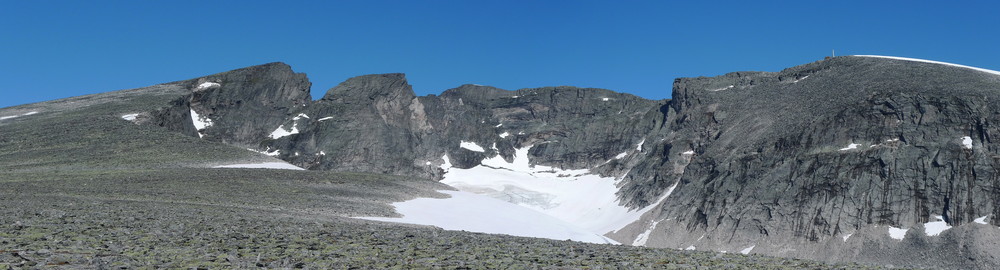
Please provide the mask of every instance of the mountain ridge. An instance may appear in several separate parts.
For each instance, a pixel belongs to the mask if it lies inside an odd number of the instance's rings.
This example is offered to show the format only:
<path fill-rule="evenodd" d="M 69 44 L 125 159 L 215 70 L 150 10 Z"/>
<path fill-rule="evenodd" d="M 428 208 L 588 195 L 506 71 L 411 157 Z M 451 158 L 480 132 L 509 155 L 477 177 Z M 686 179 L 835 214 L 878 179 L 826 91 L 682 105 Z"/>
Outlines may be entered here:
<path fill-rule="evenodd" d="M 591 173 L 614 178 L 620 205 L 633 209 L 654 207 L 629 225 L 604 235 L 617 241 L 657 247 L 737 251 L 839 262 L 853 261 L 912 266 L 987 268 L 1000 265 L 998 250 L 987 245 L 995 239 L 1000 210 L 995 187 L 997 147 L 992 146 L 999 101 L 1000 77 L 968 68 L 897 59 L 845 55 L 773 72 L 735 72 L 713 77 L 675 78 L 672 99 L 651 100 L 599 88 L 549 87 L 509 90 L 468 84 L 444 91 L 439 95 L 416 96 L 402 73 L 355 76 L 332 88 L 320 100 L 310 100 L 308 80 L 281 63 L 271 63 L 158 86 L 179 95 L 155 110 L 142 112 L 135 122 L 158 126 L 190 136 L 247 148 L 311 170 L 354 171 L 434 179 L 443 179 L 450 173 L 445 164 L 461 170 L 478 167 L 491 157 L 513 162 L 517 150 L 526 148 L 530 164 L 563 170 L 586 169 Z M 917 233 L 934 221 L 937 215 L 951 228 L 934 235 Z M 902 238 L 892 233 L 893 228 L 904 231 Z M 931 249 L 948 251 L 927 255 Z"/>

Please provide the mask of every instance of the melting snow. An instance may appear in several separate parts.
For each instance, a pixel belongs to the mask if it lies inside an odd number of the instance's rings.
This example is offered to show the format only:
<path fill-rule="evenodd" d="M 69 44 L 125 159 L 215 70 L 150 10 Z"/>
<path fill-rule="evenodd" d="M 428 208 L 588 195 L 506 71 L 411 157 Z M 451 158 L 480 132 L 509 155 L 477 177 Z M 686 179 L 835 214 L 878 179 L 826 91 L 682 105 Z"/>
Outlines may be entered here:
<path fill-rule="evenodd" d="M 937 236 L 942 232 L 946 230 L 952 228 L 944 220 L 942 216 L 935 216 L 933 217 L 939 221 L 928 222 L 924 224 L 925 230 L 925 234 L 929 236 Z"/>
<path fill-rule="evenodd" d="M 195 89 L 195 91 L 205 90 L 206 89 L 214 87 L 219 87 L 222 85 L 221 84 L 213 82 L 206 82 L 199 84 Z"/>
<path fill-rule="evenodd" d="M 317 120 L 319 121 L 324 121 L 329 120 L 335 118 L 331 116 L 329 117 L 324 117 Z"/>
<path fill-rule="evenodd" d="M 740 253 L 741 253 L 745 255 L 749 254 L 755 247 L 755 245 L 753 245 L 740 251 Z"/>
<path fill-rule="evenodd" d="M 644 137 L 637 145 L 637 146 L 636 150 L 641 152 L 642 151 L 642 147 L 644 143 L 645 139 Z"/>
<path fill-rule="evenodd" d="M 988 224 L 988 222 L 986 220 L 988 216 L 989 215 L 978 218 L 974 220 L 975 223 L 984 224 Z"/>
<path fill-rule="evenodd" d="M 968 66 L 956 64 L 929 60 L 911 58 L 899 57 L 888 56 L 870 55 L 854 55 L 860 57 L 868 57 L 883 58 L 910 61 L 927 63 L 938 64 L 949 66 L 971 69 L 995 75 L 1000 75 L 1000 71 L 996 71 L 987 69 L 980 68 Z"/>
<path fill-rule="evenodd" d="M 636 237 L 632 244 L 634 246 L 644 246 L 648 240 L 649 237 L 652 232 L 656 227 L 658 225 L 659 221 L 655 221 L 657 222 L 653 222 L 647 230 Z"/>
<path fill-rule="evenodd" d="M 461 190 L 486 195 L 535 210 L 599 234 L 617 230 L 640 219 L 642 215 L 656 207 L 669 196 L 677 185 L 672 185 L 657 202 L 639 210 L 631 211 L 625 207 L 618 205 L 618 199 L 615 194 L 618 190 L 615 179 L 589 174 L 589 170 L 566 170 L 540 165 L 530 166 L 528 156 L 530 146 L 515 150 L 514 161 L 509 163 L 499 156 L 483 160 L 482 165 L 467 169 L 452 168 L 444 156 L 446 164 L 441 166 L 446 172 L 441 182 Z"/>
<path fill-rule="evenodd" d="M 480 152 L 485 152 L 485 149 L 478 145 L 474 142 L 467 142 L 463 140 L 463 141 L 460 142 L 460 147 L 471 151 Z"/>
<path fill-rule="evenodd" d="M 962 143 L 964 148 L 968 149 L 972 149 L 973 147 L 972 141 L 971 137 L 967 136 L 966 136 L 962 138 Z"/>
<path fill-rule="evenodd" d="M 427 198 L 421 198 L 392 204 L 403 218 L 359 217 L 363 219 L 429 225 L 437 226 L 447 230 L 464 230 L 478 232 L 564 240 L 568 239 L 582 242 L 619 244 L 617 242 L 572 224 L 532 210 L 492 198 L 467 192 L 442 190 L 438 192 L 447 193 L 451 197 L 445 199 Z"/>
<path fill-rule="evenodd" d="M 903 240 L 908 229 L 903 229 L 889 226 L 888 230 L 889 236 L 894 239 L 901 240 Z"/>
<path fill-rule="evenodd" d="M 853 235 L 851 234 L 847 234 L 842 237 L 844 242 L 845 242 Z"/>
<path fill-rule="evenodd" d="M 859 147 L 860 145 L 861 144 L 852 143 L 847 146 L 847 147 L 839 149 L 839 151 L 845 151 L 855 149 Z"/>
<path fill-rule="evenodd" d="M 275 139 L 300 133 L 297 128 L 297 124 L 299 119 L 305 118 L 309 119 L 309 116 L 305 114 L 300 114 L 292 119 L 293 126 L 290 130 L 286 130 L 283 125 L 280 126 L 269 135 L 270 138 Z"/>
<path fill-rule="evenodd" d="M 283 137 L 288 136 L 299 133 L 299 130 L 297 128 L 297 123 L 293 123 L 293 128 L 292 126 L 291 130 L 286 130 L 283 125 L 280 126 L 269 135 L 269 137 L 273 139 L 277 139 Z"/>
<path fill-rule="evenodd" d="M 200 131 L 206 128 L 212 126 L 213 123 L 212 120 L 207 117 L 199 115 L 197 112 L 190 108 L 190 113 L 193 124 L 198 132 L 199 137 L 203 137 L 205 135 Z"/>
<path fill-rule="evenodd" d="M 302 168 L 288 163 L 282 162 L 266 162 L 268 163 L 246 164 L 236 164 L 216 166 L 213 168 L 255 168 L 276 169 L 299 170 L 305 170 Z"/>
<path fill-rule="evenodd" d="M 121 118 L 128 121 L 134 121 L 138 115 L 137 113 L 133 113 L 135 114 L 130 114 L 122 115 Z"/>
<path fill-rule="evenodd" d="M 501 134 L 498 135 L 502 138 L 505 138 L 509 136 L 510 135 L 509 132 L 505 132 Z"/>
<path fill-rule="evenodd" d="M 627 156 L 627 152 L 623 152 L 621 153 L 617 155 L 616 155 L 614 159 L 621 159 Z"/>

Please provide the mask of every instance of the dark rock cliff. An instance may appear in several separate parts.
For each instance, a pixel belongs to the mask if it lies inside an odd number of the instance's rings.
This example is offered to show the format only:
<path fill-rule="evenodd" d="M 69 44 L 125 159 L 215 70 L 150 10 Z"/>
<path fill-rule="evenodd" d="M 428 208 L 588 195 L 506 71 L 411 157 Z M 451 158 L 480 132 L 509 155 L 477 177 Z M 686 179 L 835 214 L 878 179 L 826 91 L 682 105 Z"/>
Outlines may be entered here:
<path fill-rule="evenodd" d="M 294 73 L 289 65 L 282 63 L 270 63 L 262 65 L 244 68 L 185 81 L 170 83 L 190 89 L 189 93 L 172 102 L 173 106 L 161 109 L 154 113 L 152 123 L 193 136 L 201 136 L 205 139 L 246 147 L 255 147 L 268 136 L 273 127 L 285 122 L 291 112 L 311 104 L 310 90 L 311 84 L 303 73 Z M 208 123 L 209 127 L 204 127 L 198 130 L 191 115 L 192 111 L 196 113 L 200 121 Z"/>

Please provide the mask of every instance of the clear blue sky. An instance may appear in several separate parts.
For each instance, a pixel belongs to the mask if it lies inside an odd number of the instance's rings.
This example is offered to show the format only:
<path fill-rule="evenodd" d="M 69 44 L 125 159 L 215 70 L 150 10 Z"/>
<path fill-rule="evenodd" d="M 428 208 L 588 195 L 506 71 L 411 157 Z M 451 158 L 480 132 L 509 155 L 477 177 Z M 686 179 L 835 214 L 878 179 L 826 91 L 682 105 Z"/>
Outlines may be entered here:
<path fill-rule="evenodd" d="M 290 64 L 295 71 L 309 74 L 315 98 L 348 77 L 374 73 L 405 72 L 418 95 L 434 94 L 469 82 L 509 89 L 560 85 L 605 88 L 653 99 L 669 98 L 672 80 L 677 77 L 712 76 L 734 71 L 775 71 L 821 59 L 835 49 L 838 54 L 875 54 L 921 58 L 1000 70 L 1000 5 L 992 1 L 836 1 L 814 4 L 808 1 L 386 1 L 26 1 L 0 0 L 0 107 L 145 86 L 206 75 L 277 60 Z"/>

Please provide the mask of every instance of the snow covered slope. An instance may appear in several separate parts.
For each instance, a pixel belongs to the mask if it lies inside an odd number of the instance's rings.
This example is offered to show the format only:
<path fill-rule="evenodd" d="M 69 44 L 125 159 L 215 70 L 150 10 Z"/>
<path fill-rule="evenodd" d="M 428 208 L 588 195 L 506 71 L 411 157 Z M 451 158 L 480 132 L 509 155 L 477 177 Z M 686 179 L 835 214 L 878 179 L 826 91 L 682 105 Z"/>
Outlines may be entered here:
<path fill-rule="evenodd" d="M 586 169 L 566 170 L 540 165 L 531 166 L 528 157 L 529 146 L 517 150 L 513 161 L 509 163 L 499 156 L 483 160 L 481 165 L 469 169 L 449 168 L 441 182 L 463 191 L 485 195 L 532 209 L 600 234 L 615 231 L 639 219 L 641 215 L 653 207 L 632 211 L 620 205 L 616 194 L 618 190 L 616 179 L 592 174 Z"/>
<path fill-rule="evenodd" d="M 459 191 L 446 191 L 439 191 L 452 196 L 446 199 L 426 198 L 421 198 L 393 204 L 397 212 L 403 215 L 403 218 L 359 217 L 363 219 L 437 226 L 449 230 L 463 230 L 468 231 L 554 239 L 561 240 L 571 240 L 594 243 L 608 243 L 617 244 L 617 242 L 587 230 L 539 212 L 485 196 Z"/>
<path fill-rule="evenodd" d="M 467 169 L 452 167 L 447 156 L 443 157 L 445 163 L 440 167 L 447 171 L 442 182 L 462 191 L 444 191 L 453 197 L 446 199 L 434 199 L 422 198 L 393 204 L 404 218 L 365 218 L 375 220 L 431 225 L 447 229 L 547 238 L 561 240 L 567 239 L 598 243 L 618 243 L 600 235 L 618 230 L 640 219 L 642 215 L 662 203 L 672 192 L 667 192 L 657 202 L 642 209 L 631 210 L 618 204 L 616 179 L 590 174 L 588 170 L 565 170 L 539 165 L 531 166 L 528 157 L 530 146 L 516 150 L 514 161 L 508 162 L 498 156 L 483 160 L 481 165 Z"/>

